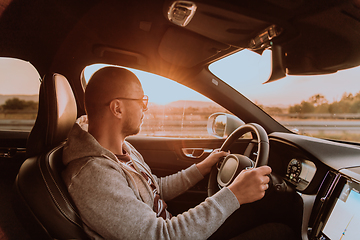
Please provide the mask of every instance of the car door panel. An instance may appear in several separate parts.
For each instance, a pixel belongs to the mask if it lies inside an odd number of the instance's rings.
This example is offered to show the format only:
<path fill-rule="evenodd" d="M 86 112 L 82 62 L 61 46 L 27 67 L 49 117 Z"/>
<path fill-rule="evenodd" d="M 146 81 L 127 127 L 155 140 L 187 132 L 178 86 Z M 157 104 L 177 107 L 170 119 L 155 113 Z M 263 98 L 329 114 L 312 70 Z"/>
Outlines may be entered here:
<path fill-rule="evenodd" d="M 26 153 L 25 151 L 28 132 L 6 131 L 0 131 L 0 205 L 0 239 L 2 235 L 7 240 L 7 236 L 11 236 L 11 239 L 29 239 L 25 231 L 22 227 L 12 208 L 13 184 L 19 169 L 26 157 Z"/>
<path fill-rule="evenodd" d="M 0 131 L 0 174 L 1 180 L 10 183 L 13 181 L 22 163 L 25 159 L 26 142 L 27 140 L 28 132 L 4 131 Z"/>

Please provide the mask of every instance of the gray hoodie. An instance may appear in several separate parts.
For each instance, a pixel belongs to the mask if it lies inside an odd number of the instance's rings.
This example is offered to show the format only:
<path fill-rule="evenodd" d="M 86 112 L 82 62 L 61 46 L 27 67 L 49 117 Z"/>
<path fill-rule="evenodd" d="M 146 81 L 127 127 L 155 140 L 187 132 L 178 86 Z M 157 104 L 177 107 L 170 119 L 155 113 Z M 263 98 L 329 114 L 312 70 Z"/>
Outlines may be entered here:
<path fill-rule="evenodd" d="M 154 199 L 151 188 L 142 175 L 130 167 L 120 162 L 114 154 L 100 145 L 92 135 L 83 129 L 76 123 L 70 133 L 63 152 L 63 162 L 67 166 L 63 173 L 63 178 L 84 222 L 85 231 L 94 239 L 206 239 L 213 234 L 230 215 L 240 206 L 235 196 L 228 188 L 224 188 L 194 208 L 167 220 L 157 216 L 153 209 Z M 151 171 L 139 152 L 126 141 L 123 148 L 129 153 L 131 158 L 138 169 L 150 173 L 162 199 L 167 201 L 183 193 L 203 178 L 201 174 L 195 165 L 170 176 L 158 179 Z"/>

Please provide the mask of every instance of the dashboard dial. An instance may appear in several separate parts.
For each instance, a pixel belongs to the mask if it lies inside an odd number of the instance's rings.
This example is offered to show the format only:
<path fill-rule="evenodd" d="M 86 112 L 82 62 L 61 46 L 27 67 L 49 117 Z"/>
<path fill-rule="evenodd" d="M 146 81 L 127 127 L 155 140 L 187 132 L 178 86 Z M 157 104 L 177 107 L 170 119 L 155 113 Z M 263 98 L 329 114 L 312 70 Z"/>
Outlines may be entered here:
<path fill-rule="evenodd" d="M 288 179 L 294 182 L 298 183 L 300 180 L 299 176 L 300 176 L 302 169 L 302 163 L 297 159 L 292 159 L 289 163 L 287 168 L 287 172 L 286 177 L 287 175 Z"/>

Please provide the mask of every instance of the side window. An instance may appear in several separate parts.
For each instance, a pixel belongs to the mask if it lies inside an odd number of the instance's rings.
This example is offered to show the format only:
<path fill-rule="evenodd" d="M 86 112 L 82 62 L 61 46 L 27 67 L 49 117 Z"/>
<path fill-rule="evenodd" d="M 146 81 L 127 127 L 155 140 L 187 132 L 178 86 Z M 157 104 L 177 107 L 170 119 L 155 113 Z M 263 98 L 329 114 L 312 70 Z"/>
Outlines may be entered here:
<path fill-rule="evenodd" d="M 36 69 L 28 62 L 22 60 L 11 58 L 6 58 L 0 57 L 0 130 L 30 131 L 34 125 L 37 114 L 38 104 L 38 95 L 40 84 L 40 78 Z"/>
<path fill-rule="evenodd" d="M 214 138 L 207 133 L 207 120 L 210 115 L 217 112 L 227 112 L 226 109 L 195 91 L 169 79 L 154 74 L 132 69 L 128 69 L 138 76 L 142 84 L 145 94 L 149 96 L 149 103 L 140 133 L 137 135 L 144 136 L 171 137 L 192 138 Z M 88 81 L 92 73 L 105 65 L 98 64 L 87 67 L 84 72 L 85 81 Z"/>

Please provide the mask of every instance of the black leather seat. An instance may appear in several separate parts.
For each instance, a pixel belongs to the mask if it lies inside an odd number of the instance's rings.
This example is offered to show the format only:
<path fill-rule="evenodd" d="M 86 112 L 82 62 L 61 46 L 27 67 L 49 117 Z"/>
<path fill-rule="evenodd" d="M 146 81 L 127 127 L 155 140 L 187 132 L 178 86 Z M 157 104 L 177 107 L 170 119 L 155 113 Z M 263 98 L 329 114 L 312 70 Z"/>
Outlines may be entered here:
<path fill-rule="evenodd" d="M 37 239 L 88 239 L 87 235 L 83 232 L 82 222 L 73 203 L 65 185 L 61 177 L 61 172 L 65 167 L 62 162 L 62 150 L 68 134 L 76 120 L 77 114 L 77 108 L 75 99 L 71 88 L 66 78 L 59 74 L 53 74 L 45 77 L 40 87 L 38 115 L 34 126 L 29 136 L 27 144 L 27 153 L 29 157 L 23 164 L 20 169 L 14 185 L 15 191 L 15 195 L 14 208 L 20 220 L 28 231 L 32 238 Z"/>

